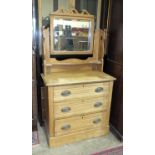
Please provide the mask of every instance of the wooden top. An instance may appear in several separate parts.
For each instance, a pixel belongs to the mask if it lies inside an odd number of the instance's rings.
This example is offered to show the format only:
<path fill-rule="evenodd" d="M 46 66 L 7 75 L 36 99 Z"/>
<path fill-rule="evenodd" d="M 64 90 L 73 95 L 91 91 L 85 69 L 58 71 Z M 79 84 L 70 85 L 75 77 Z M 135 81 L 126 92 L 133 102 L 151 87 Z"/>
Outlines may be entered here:
<path fill-rule="evenodd" d="M 85 71 L 81 72 L 81 71 L 79 72 L 75 71 L 73 72 L 62 72 L 46 74 L 47 75 L 41 74 L 41 75 L 44 82 L 46 86 L 50 86 L 67 85 L 75 84 L 86 83 L 101 82 L 112 81 L 117 79 L 105 73 L 97 71 Z"/>

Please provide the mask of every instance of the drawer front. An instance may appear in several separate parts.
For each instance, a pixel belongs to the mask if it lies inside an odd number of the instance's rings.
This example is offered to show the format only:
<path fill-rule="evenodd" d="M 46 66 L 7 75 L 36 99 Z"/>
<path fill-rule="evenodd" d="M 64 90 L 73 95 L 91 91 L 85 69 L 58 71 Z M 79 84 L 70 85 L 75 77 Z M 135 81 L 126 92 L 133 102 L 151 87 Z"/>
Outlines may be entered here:
<path fill-rule="evenodd" d="M 105 83 L 96 83 L 90 84 L 78 85 L 66 86 L 62 86 L 54 87 L 54 102 L 58 102 L 60 101 L 74 99 L 79 98 L 83 98 L 98 97 L 103 96 L 108 94 L 109 90 L 109 83 L 107 82 Z"/>
<path fill-rule="evenodd" d="M 79 98 L 84 95 L 81 93 L 83 90 L 83 85 L 72 85 L 70 86 L 62 86 L 54 87 L 54 102 L 56 102 L 70 99 Z"/>
<path fill-rule="evenodd" d="M 84 89 L 88 96 L 92 97 L 93 95 L 94 97 L 107 95 L 109 92 L 109 83 L 107 82 L 105 83 L 98 83 L 88 84 L 84 84 Z"/>
<path fill-rule="evenodd" d="M 55 120 L 55 134 L 56 136 L 61 135 L 67 134 L 83 130 L 91 129 L 96 128 L 101 128 L 101 129 L 105 127 L 107 127 L 108 123 L 107 121 L 106 123 L 106 112 L 100 112 L 102 113 L 98 113 L 82 116 L 77 116 L 69 118 L 57 120 Z"/>
<path fill-rule="evenodd" d="M 107 109 L 108 105 L 108 96 L 104 96 L 104 97 L 95 98 L 84 100 L 86 99 L 82 100 L 76 100 L 63 102 L 59 102 L 54 104 L 54 108 L 55 118 L 59 118 L 68 117 L 70 116 L 83 114 L 88 113 L 102 111 Z"/>

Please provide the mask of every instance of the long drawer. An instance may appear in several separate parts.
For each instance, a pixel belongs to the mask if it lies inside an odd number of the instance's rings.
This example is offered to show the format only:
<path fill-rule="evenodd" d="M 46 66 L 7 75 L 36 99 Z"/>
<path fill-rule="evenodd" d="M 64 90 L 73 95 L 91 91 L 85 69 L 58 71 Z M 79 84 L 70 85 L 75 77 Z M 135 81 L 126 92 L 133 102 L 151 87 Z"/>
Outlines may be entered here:
<path fill-rule="evenodd" d="M 65 100 L 79 98 L 94 97 L 98 97 L 103 96 L 108 94 L 109 90 L 109 83 L 107 82 L 103 83 L 99 83 L 87 84 L 76 85 L 60 86 L 54 87 L 54 102 L 57 102 Z"/>
<path fill-rule="evenodd" d="M 85 114 L 88 113 L 102 111 L 107 109 L 108 107 L 108 96 L 104 96 L 102 97 L 87 99 L 83 99 L 67 101 L 63 102 L 59 102 L 54 104 L 54 115 L 56 119 L 58 118 L 69 117 L 75 115 Z"/>
<path fill-rule="evenodd" d="M 106 119 L 106 112 L 99 112 L 101 113 L 89 114 L 91 115 L 77 116 L 64 119 L 56 120 L 55 121 L 55 136 L 67 134 L 83 130 L 91 129 L 96 128 L 101 128 L 101 129 L 108 126 L 108 123 Z"/>

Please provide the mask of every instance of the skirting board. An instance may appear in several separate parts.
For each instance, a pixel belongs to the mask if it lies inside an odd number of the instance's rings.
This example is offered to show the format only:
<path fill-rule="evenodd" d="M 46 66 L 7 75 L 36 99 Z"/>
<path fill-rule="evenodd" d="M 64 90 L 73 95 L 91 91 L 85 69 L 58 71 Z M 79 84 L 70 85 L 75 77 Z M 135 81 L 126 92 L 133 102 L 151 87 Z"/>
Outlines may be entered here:
<path fill-rule="evenodd" d="M 117 129 L 110 123 L 110 131 L 121 141 L 123 141 L 123 137 Z"/>

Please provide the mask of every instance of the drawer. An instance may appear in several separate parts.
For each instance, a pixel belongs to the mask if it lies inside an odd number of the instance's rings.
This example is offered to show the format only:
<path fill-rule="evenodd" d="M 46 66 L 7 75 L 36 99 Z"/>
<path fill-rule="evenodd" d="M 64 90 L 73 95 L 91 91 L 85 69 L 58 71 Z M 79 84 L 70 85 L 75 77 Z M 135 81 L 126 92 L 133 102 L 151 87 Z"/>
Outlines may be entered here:
<path fill-rule="evenodd" d="M 107 127 L 108 123 L 108 121 L 106 119 L 106 112 L 101 112 L 99 113 L 91 114 L 83 116 L 77 116 L 64 119 L 56 120 L 55 121 L 55 134 L 56 136 L 61 135 L 67 134 L 80 131 L 82 130 L 86 130 L 95 128 L 99 128 L 101 129 L 105 127 Z"/>
<path fill-rule="evenodd" d="M 64 102 L 59 102 L 54 104 L 54 114 L 55 118 L 60 118 L 67 117 L 75 115 L 85 114 L 86 113 L 97 112 L 102 111 L 107 109 L 108 105 L 108 96 L 106 96 L 102 97 L 89 99 L 77 100 L 68 101 Z"/>
<path fill-rule="evenodd" d="M 60 101 L 73 99 L 80 98 L 90 98 L 90 96 L 93 97 L 98 97 L 103 96 L 108 94 L 109 90 L 109 83 L 107 82 L 105 83 L 100 83 L 86 84 L 66 86 L 62 86 L 54 87 L 54 102 L 58 102 Z"/>
<path fill-rule="evenodd" d="M 98 83 L 88 84 L 84 84 L 84 89 L 86 93 L 90 96 L 100 96 L 107 95 L 109 92 L 109 83 L 107 82 L 105 83 Z"/>
<path fill-rule="evenodd" d="M 64 100 L 72 99 L 77 98 L 79 98 L 84 95 L 81 93 L 83 90 L 83 86 L 82 84 L 80 85 L 74 85 L 64 86 L 60 86 L 54 87 L 54 102 L 56 102 Z"/>

